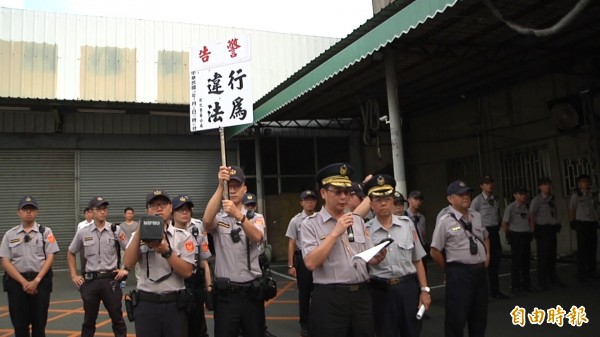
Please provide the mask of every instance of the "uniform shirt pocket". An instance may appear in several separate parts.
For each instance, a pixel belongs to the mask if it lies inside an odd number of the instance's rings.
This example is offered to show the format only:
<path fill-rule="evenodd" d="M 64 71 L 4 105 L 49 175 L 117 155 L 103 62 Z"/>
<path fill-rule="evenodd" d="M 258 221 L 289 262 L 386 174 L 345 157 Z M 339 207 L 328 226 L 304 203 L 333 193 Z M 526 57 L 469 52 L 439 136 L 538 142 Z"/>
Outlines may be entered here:
<path fill-rule="evenodd" d="M 11 254 L 13 259 L 22 257 L 24 254 L 23 250 L 24 248 L 24 243 L 22 239 L 17 242 L 13 243 L 9 243 L 9 247 L 11 251 Z"/>
<path fill-rule="evenodd" d="M 97 252 L 96 253 L 97 249 L 94 249 L 95 243 L 95 241 L 93 240 L 84 240 L 83 247 L 84 245 L 84 254 L 86 257 L 95 256 Z"/>

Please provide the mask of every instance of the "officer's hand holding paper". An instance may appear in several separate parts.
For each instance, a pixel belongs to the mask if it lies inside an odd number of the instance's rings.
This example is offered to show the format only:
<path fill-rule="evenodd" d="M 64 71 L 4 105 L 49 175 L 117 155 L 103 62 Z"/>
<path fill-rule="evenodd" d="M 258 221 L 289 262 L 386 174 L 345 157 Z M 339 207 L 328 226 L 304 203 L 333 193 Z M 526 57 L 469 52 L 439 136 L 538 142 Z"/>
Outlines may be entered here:
<path fill-rule="evenodd" d="M 380 258 L 377 259 L 376 263 L 380 262 L 384 259 L 387 252 L 386 247 L 395 240 L 388 238 L 381 241 L 380 243 L 373 247 L 353 256 L 353 259 L 358 258 L 362 259 L 366 262 L 368 262 L 379 254 L 380 254 Z"/>

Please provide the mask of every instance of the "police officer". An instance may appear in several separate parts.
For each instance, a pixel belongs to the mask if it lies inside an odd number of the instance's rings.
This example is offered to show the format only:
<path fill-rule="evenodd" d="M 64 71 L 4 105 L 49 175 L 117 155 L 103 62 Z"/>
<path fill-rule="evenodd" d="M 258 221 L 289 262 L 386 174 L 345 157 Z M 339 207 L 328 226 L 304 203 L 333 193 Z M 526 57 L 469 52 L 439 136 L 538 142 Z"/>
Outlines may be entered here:
<path fill-rule="evenodd" d="M 389 246 L 386 257 L 380 264 L 372 266 L 369 271 L 370 277 L 370 291 L 373 302 L 376 336 L 390 336 L 415 337 L 419 335 L 421 330 L 421 320 L 416 318 L 416 313 L 422 304 L 427 310 L 431 302 L 425 271 L 422 260 L 426 255 L 425 251 L 418 238 L 416 228 L 408 216 L 393 216 L 394 192 L 396 181 L 389 175 L 381 174 L 374 177 L 366 183 L 364 187 L 371 201 L 371 207 L 374 211 L 375 217 L 367 223 L 373 244 L 377 244 L 386 238 L 391 238 L 395 241 Z"/>
<path fill-rule="evenodd" d="M 33 337 L 44 337 L 49 305 L 53 274 L 51 269 L 54 258 L 59 248 L 51 229 L 36 222 L 39 206 L 34 196 L 26 195 L 19 200 L 17 214 L 21 220 L 21 224 L 12 228 L 5 233 L 0 248 L 0 255 L 5 273 L 3 280 L 8 296 L 8 304 L 10 316 L 16 337 L 28 337 L 30 324 Z"/>
<path fill-rule="evenodd" d="M 552 193 L 552 182 L 549 177 L 545 176 L 539 179 L 538 184 L 539 194 L 532 199 L 530 206 L 530 225 L 537 243 L 538 269 L 538 283 L 542 290 L 548 290 L 550 284 L 562 287 L 566 286 L 563 282 L 558 279 L 555 268 L 557 251 L 557 234 L 560 230 L 561 226 L 558 220 L 555 199 Z"/>
<path fill-rule="evenodd" d="M 494 184 L 494 179 L 489 175 L 484 175 L 480 182 L 480 186 L 482 193 L 476 196 L 473 200 L 470 207 L 481 214 L 482 220 L 489 234 L 490 248 L 490 261 L 488 270 L 488 274 L 490 293 L 491 297 L 497 299 L 507 299 L 510 297 L 499 291 L 499 273 L 502 251 L 499 232 L 501 223 L 499 209 L 499 199 L 493 194 Z"/>
<path fill-rule="evenodd" d="M 96 330 L 96 321 L 101 301 L 104 305 L 111 319 L 114 336 L 125 337 L 127 334 L 127 328 L 123 318 L 121 301 L 122 293 L 119 282 L 128 276 L 128 270 L 120 269 L 121 249 L 125 249 L 128 241 L 125 233 L 121 228 L 106 221 L 109 202 L 101 196 L 96 196 L 91 199 L 88 206 L 93 211 L 93 223 L 78 230 L 68 248 L 67 259 L 72 282 L 78 287 L 83 301 L 84 315 L 81 337 L 93 337 Z M 86 259 L 85 271 L 82 276 L 77 274 L 76 263 L 76 256 L 82 249 Z"/>
<path fill-rule="evenodd" d="M 185 195 L 178 195 L 172 199 L 174 226 L 187 231 L 192 234 L 196 242 L 197 256 L 195 257 L 196 263 L 194 272 L 191 277 L 185 280 L 185 284 L 188 290 L 192 292 L 193 302 L 192 307 L 188 314 L 188 337 L 208 337 L 207 327 L 204 306 L 206 296 L 212 296 L 212 279 L 210 269 L 207 260 L 211 255 L 208 246 L 208 240 L 206 235 L 203 231 L 202 224 L 192 220 L 194 204 L 189 196 Z"/>
<path fill-rule="evenodd" d="M 525 187 L 517 187 L 513 193 L 514 201 L 508 205 L 504 212 L 502 223 L 502 227 L 506 234 L 511 246 L 511 256 L 512 260 L 511 267 L 511 293 L 518 295 L 525 291 L 532 292 L 529 269 L 530 267 L 532 231 L 529 221 L 529 211 L 526 203 L 528 195 L 528 193 Z"/>
<path fill-rule="evenodd" d="M 489 261 L 489 244 L 488 233 L 482 222 L 481 216 L 478 212 L 468 209 L 471 201 L 470 192 L 473 190 L 462 181 L 458 180 L 449 184 L 447 188 L 447 198 L 451 206 L 446 214 L 442 216 L 433 233 L 431 247 L 431 256 L 434 261 L 445 273 L 446 280 L 445 329 L 445 337 L 463 336 L 465 324 L 469 329 L 469 336 L 474 337 L 485 336 L 487 321 L 488 293 L 488 285 L 486 268 Z M 446 251 L 444 256 L 441 251 Z"/>
<path fill-rule="evenodd" d="M 185 289 L 184 280 L 192 275 L 195 261 L 196 247 L 195 242 L 191 234 L 184 230 L 174 227 L 171 222 L 172 206 L 170 198 L 165 191 L 159 189 L 151 192 L 146 196 L 147 214 L 160 216 L 164 222 L 163 233 L 163 239 L 159 241 L 142 242 L 140 238 L 141 228 L 133 234 L 125 252 L 125 266 L 130 269 L 138 262 L 140 273 L 137 283 L 137 306 L 134 311 L 136 335 L 146 337 L 187 337 L 187 319 L 186 312 L 192 302 Z"/>
<path fill-rule="evenodd" d="M 203 218 L 203 226 L 207 232 L 212 233 L 216 252 L 214 274 L 215 308 L 214 321 L 215 337 L 232 337 L 237 336 L 241 329 L 243 337 L 263 337 L 265 328 L 264 296 L 261 296 L 260 282 L 262 275 L 258 257 L 261 252 L 260 247 L 263 243 L 265 224 L 264 218 L 258 213 L 250 220 L 246 215 L 246 211 L 242 206 L 242 199 L 247 190 L 245 183 L 245 176 L 241 168 L 234 166 L 220 166 L 218 174 L 218 187 L 208 203 Z M 228 187 L 228 199 L 223 199 L 225 181 Z"/>
<path fill-rule="evenodd" d="M 598 238 L 597 236 L 598 222 L 598 214 L 596 213 L 598 198 L 591 193 L 591 180 L 590 176 L 586 174 L 582 174 L 577 178 L 578 188 L 571 197 L 569 204 L 569 215 L 571 228 L 576 230 L 577 236 L 577 276 L 578 280 L 583 281 L 587 278 L 597 278 L 596 271 L 596 258 Z"/>
<path fill-rule="evenodd" d="M 397 216 L 404 216 L 404 208 L 406 201 L 403 195 L 398 191 L 394 191 L 393 194 L 393 199 L 394 203 L 393 214 Z"/>
<path fill-rule="evenodd" d="M 352 167 L 345 163 L 337 163 L 326 166 L 317 172 L 316 181 L 320 188 L 320 194 L 324 201 L 324 205 L 320 211 L 307 218 L 302 227 L 301 242 L 302 252 L 307 269 L 313 271 L 314 287 L 310 304 L 309 328 L 312 337 L 345 336 L 374 336 L 374 328 L 371 301 L 367 286 L 368 276 L 367 265 L 362 260 L 353 258 L 353 256 L 373 246 L 363 220 L 360 216 L 346 211 L 351 184 Z M 370 260 L 369 264 L 377 264 L 385 257 L 385 253 L 380 253 Z"/>
<path fill-rule="evenodd" d="M 300 193 L 300 204 L 302 208 L 302 212 L 298 213 L 291 219 L 286 232 L 286 236 L 288 239 L 288 274 L 297 280 L 299 306 L 299 313 L 301 329 L 301 337 L 308 337 L 309 333 L 309 306 L 313 285 L 312 272 L 307 269 L 304 263 L 301 250 L 300 234 L 302 228 L 302 224 L 307 217 L 314 214 L 317 204 L 317 196 L 315 192 L 311 190 L 306 190 Z"/>

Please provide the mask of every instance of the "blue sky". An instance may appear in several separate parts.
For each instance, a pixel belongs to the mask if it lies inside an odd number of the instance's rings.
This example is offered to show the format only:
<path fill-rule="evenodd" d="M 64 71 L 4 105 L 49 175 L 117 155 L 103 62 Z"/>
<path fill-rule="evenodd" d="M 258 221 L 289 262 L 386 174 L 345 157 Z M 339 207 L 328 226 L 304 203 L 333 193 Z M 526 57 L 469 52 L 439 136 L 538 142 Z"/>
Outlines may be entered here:
<path fill-rule="evenodd" d="M 234 27 L 319 36 L 344 37 L 372 16 L 372 0 L 212 0 L 103 0 L 0 0 L 0 7 L 22 8 L 54 12 L 158 20 L 183 22 Z"/>

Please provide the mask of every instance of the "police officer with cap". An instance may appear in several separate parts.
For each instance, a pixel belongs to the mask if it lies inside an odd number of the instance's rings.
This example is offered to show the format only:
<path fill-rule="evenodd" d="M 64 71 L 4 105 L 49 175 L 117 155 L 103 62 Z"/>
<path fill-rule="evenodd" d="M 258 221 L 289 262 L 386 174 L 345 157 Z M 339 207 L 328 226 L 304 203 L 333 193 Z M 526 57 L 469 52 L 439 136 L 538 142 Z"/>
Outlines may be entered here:
<path fill-rule="evenodd" d="M 173 216 L 173 222 L 175 227 L 185 230 L 192 234 L 196 242 L 196 247 L 195 266 L 193 275 L 185 280 L 186 287 L 192 294 L 193 303 L 191 309 L 188 313 L 188 337 L 207 337 L 208 335 L 204 306 L 205 300 L 208 296 L 212 296 L 212 279 L 210 269 L 207 260 L 211 255 L 208 245 L 208 240 L 206 235 L 203 231 L 202 224 L 192 220 L 194 203 L 191 198 L 186 195 L 181 194 L 172 198 Z"/>
<path fill-rule="evenodd" d="M 512 196 L 515 200 L 506 207 L 502 221 L 502 225 L 511 246 L 511 292 L 517 295 L 525 291 L 532 292 L 529 268 L 530 270 L 531 250 L 532 230 L 529 221 L 529 211 L 526 203 L 528 195 L 528 190 L 524 187 L 520 186 L 515 189 Z"/>
<path fill-rule="evenodd" d="M 298 291 L 300 326 L 301 324 L 301 337 L 307 337 L 309 334 L 309 305 L 313 288 L 313 283 L 312 272 L 306 268 L 302 255 L 300 237 L 303 222 L 309 216 L 315 213 L 317 202 L 317 196 L 315 192 L 311 190 L 306 190 L 300 193 L 300 204 L 302 208 L 302 212 L 298 213 L 291 219 L 286 232 L 286 236 L 288 239 L 288 274 L 296 278 L 297 282 Z"/>
<path fill-rule="evenodd" d="M 215 336 L 219 337 L 224 336 L 232 337 L 237 336 L 241 329 L 242 335 L 248 337 L 262 337 L 265 332 L 265 322 L 264 297 L 260 296 L 260 283 L 262 272 L 259 263 L 259 256 L 264 237 L 265 225 L 264 218 L 257 213 L 251 220 L 246 215 L 246 210 L 242 206 L 242 199 L 247 190 L 245 183 L 245 176 L 241 168 L 236 166 L 220 166 L 218 174 L 218 187 L 206 206 L 203 221 L 204 228 L 208 233 L 212 233 L 216 251 L 214 272 L 215 312 L 214 318 Z M 228 199 L 223 199 L 224 182 L 228 183 Z"/>
<path fill-rule="evenodd" d="M 51 229 L 36 222 L 39 207 L 36 199 L 30 195 L 25 195 L 20 200 L 18 205 L 17 214 L 21 220 L 21 224 L 8 230 L 4 236 L 0 248 L 0 255 L 5 272 L 3 280 L 8 297 L 8 304 L 11 321 L 14 327 L 15 337 L 29 336 L 29 326 L 31 326 L 32 337 L 44 337 L 45 333 L 53 277 L 51 269 L 55 254 L 60 250 Z"/>
<path fill-rule="evenodd" d="M 88 206 L 93 212 L 93 223 L 78 230 L 68 248 L 67 259 L 72 282 L 78 287 L 83 301 L 84 315 L 81 337 L 93 337 L 96 330 L 96 321 L 101 301 L 104 305 L 111 319 L 114 336 L 125 337 L 127 333 L 127 328 L 123 318 L 122 309 L 122 292 L 119 282 L 127 277 L 128 269 L 120 269 L 121 249 L 125 249 L 128 241 L 125 233 L 121 228 L 106 221 L 109 202 L 101 196 L 95 196 L 89 201 Z M 85 270 L 82 276 L 77 274 L 76 265 L 76 256 L 82 249 L 86 259 Z"/>
<path fill-rule="evenodd" d="M 320 211 L 307 218 L 302 226 L 301 245 L 306 267 L 313 272 L 314 287 L 310 307 L 309 327 L 311 336 L 317 337 L 342 336 L 350 335 L 357 336 L 374 336 L 374 328 L 371 301 L 367 286 L 368 277 L 367 264 L 353 256 L 373 246 L 362 217 L 347 211 L 351 182 L 352 167 L 345 163 L 337 163 L 326 166 L 317 172 L 316 181 L 320 188 L 320 194 L 324 201 L 324 205 Z M 369 261 L 369 264 L 376 264 L 381 262 L 385 256 L 385 250 Z"/>
<path fill-rule="evenodd" d="M 593 279 L 597 278 L 596 271 L 596 259 L 598 239 L 597 230 L 599 226 L 597 208 L 598 210 L 598 196 L 591 193 L 591 180 L 590 176 L 586 174 L 582 174 L 577 178 L 578 187 L 571 197 L 569 204 L 569 216 L 571 228 L 576 230 L 577 236 L 577 277 L 581 282 L 589 278 Z"/>
<path fill-rule="evenodd" d="M 463 336 L 465 324 L 469 329 L 469 337 L 485 337 L 487 322 L 488 294 L 488 285 L 486 268 L 489 262 L 489 244 L 488 233 L 478 212 L 468 209 L 471 202 L 470 192 L 473 190 L 462 181 L 458 180 L 449 184 L 447 190 L 447 198 L 451 206 L 446 214 L 442 216 L 433 233 L 431 247 L 431 256 L 434 261 L 445 273 L 446 278 L 445 331 L 445 337 Z"/>
<path fill-rule="evenodd" d="M 401 192 L 397 191 L 393 191 L 393 199 L 394 203 L 393 214 L 397 216 L 404 216 L 404 208 L 406 201 L 404 197 Z"/>
<path fill-rule="evenodd" d="M 561 226 L 558 220 L 555 198 L 552 194 L 552 182 L 549 177 L 545 176 L 539 179 L 538 184 L 539 194 L 532 199 L 529 210 L 530 214 L 530 224 L 537 244 L 538 268 L 538 283 L 542 290 L 548 290 L 550 284 L 562 287 L 567 287 L 564 283 L 558 279 L 555 268 L 557 251 L 557 234 L 560 230 Z"/>
<path fill-rule="evenodd" d="M 139 239 L 143 224 L 141 223 L 138 231 L 134 232 L 125 252 L 125 266 L 131 270 L 137 262 L 139 267 L 139 277 L 137 281 L 137 305 L 134 312 L 136 335 L 146 337 L 187 337 L 187 320 L 186 311 L 189 307 L 191 299 L 185 290 L 184 280 L 192 275 L 195 261 L 196 247 L 195 241 L 190 233 L 182 229 L 177 228 L 171 224 L 172 205 L 170 198 L 165 191 L 159 189 L 151 192 L 146 196 L 146 206 L 148 215 L 156 215 L 162 218 L 163 224 L 163 240 L 144 242 Z"/>
<path fill-rule="evenodd" d="M 484 175 L 480 182 L 480 186 L 482 193 L 476 196 L 473 200 L 470 207 L 481 214 L 482 220 L 489 234 L 490 248 L 490 262 L 488 270 L 490 293 L 491 297 L 497 299 L 506 299 L 510 298 L 499 290 L 499 273 L 502 251 L 499 232 L 501 223 L 499 207 L 500 202 L 497 197 L 493 194 L 494 184 L 493 178 L 489 175 Z"/>
<path fill-rule="evenodd" d="M 416 313 L 422 304 L 428 309 L 431 302 L 425 271 L 422 260 L 426 253 L 418 238 L 416 228 L 408 216 L 393 216 L 394 195 L 396 182 L 390 175 L 378 174 L 367 182 L 364 187 L 371 201 L 371 207 L 374 211 L 375 217 L 367 223 L 373 244 L 377 244 L 385 239 L 390 238 L 395 241 L 388 247 L 386 257 L 380 264 L 371 266 L 369 271 L 370 277 L 370 291 L 373 301 L 376 336 L 391 336 L 414 337 L 419 336 L 421 329 L 421 320 L 416 318 Z"/>

